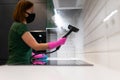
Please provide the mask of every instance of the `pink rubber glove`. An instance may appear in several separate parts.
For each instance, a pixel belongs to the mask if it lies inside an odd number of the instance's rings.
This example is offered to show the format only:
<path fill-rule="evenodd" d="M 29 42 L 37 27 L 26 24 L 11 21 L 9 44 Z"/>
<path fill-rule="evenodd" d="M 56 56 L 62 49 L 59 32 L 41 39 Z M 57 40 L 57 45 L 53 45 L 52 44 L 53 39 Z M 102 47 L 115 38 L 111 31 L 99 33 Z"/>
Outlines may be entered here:
<path fill-rule="evenodd" d="M 34 58 L 43 58 L 45 56 L 45 54 L 37 54 L 36 56 L 35 53 L 32 52 L 32 55 Z M 35 56 L 34 55 L 35 55 Z"/>
<path fill-rule="evenodd" d="M 35 55 L 34 51 L 33 53 L 32 51 L 32 56 Z"/>
<path fill-rule="evenodd" d="M 35 65 L 43 65 L 47 62 L 43 62 L 41 61 L 36 60 L 32 63 Z"/>
<path fill-rule="evenodd" d="M 62 45 L 66 42 L 66 38 L 61 38 L 57 41 L 52 42 L 48 42 L 48 49 L 52 49 Z"/>

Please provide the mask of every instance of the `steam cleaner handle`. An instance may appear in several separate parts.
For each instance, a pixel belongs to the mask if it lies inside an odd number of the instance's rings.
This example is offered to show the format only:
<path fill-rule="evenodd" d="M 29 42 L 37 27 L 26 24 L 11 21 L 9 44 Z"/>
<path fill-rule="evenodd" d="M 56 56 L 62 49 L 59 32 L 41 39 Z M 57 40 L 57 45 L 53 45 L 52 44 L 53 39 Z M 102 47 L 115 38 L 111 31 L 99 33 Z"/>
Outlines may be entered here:
<path fill-rule="evenodd" d="M 57 41 L 52 42 L 48 42 L 48 49 L 52 49 L 62 45 L 66 42 L 66 38 L 61 38 Z"/>
<path fill-rule="evenodd" d="M 67 38 L 67 36 L 73 31 L 71 30 L 61 38 Z M 61 45 L 57 47 L 56 50 L 59 50 L 61 46 Z"/>
<path fill-rule="evenodd" d="M 61 45 L 57 47 L 56 50 L 59 50 L 61 46 Z M 67 38 L 67 35 L 66 35 L 61 38 Z"/>

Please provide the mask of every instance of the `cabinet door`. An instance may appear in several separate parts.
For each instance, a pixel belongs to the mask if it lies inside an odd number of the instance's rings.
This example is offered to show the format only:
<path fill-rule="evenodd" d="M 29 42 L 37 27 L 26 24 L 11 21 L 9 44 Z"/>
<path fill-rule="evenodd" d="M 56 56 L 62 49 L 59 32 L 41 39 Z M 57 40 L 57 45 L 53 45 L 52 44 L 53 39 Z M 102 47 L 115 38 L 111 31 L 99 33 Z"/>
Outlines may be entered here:
<path fill-rule="evenodd" d="M 1 5 L 0 3 L 0 64 L 4 64 L 6 61 L 8 57 L 8 33 L 11 25 L 13 21 L 12 16 L 12 15 L 15 5 L 11 4 L 5 4 Z"/>
<path fill-rule="evenodd" d="M 16 3 L 20 0 L 0 0 L 0 4 L 11 4 Z"/>

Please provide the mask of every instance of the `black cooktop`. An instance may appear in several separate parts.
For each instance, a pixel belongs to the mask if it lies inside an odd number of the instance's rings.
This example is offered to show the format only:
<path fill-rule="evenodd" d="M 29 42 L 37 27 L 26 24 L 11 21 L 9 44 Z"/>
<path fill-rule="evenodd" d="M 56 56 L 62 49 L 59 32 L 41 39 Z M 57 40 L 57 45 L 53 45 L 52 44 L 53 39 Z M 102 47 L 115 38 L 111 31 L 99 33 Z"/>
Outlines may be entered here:
<path fill-rule="evenodd" d="M 94 65 L 87 62 L 79 60 L 48 60 L 48 62 L 43 66 L 92 66 Z"/>

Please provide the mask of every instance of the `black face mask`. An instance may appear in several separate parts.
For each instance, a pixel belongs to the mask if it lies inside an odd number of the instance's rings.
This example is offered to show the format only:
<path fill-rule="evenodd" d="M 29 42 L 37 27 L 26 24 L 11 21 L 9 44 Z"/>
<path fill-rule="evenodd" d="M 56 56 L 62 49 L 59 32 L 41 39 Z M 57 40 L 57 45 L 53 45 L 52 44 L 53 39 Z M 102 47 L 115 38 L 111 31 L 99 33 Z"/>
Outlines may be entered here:
<path fill-rule="evenodd" d="M 34 21 L 35 17 L 35 13 L 31 13 L 31 14 L 27 12 L 26 13 L 28 14 L 28 18 L 27 16 L 26 19 L 27 23 L 30 23 Z"/>

